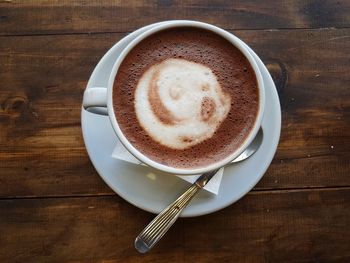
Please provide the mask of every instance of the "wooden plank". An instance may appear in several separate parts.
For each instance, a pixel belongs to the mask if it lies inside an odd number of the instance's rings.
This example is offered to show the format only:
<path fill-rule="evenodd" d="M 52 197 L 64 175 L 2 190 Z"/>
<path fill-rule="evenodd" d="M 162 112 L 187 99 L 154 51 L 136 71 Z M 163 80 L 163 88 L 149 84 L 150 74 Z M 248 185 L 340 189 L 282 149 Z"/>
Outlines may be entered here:
<path fill-rule="evenodd" d="M 0 76 L 1 80 L 0 93 L 0 196 L 4 197 L 106 194 L 112 193 L 99 178 L 89 161 L 82 140 L 80 123 L 80 114 L 82 95 L 89 76 L 99 59 L 111 45 L 120 39 L 125 34 L 106 34 L 90 35 L 75 35 L 23 37 L 2 37 L 0 43 Z M 348 132 L 350 128 L 350 91 L 348 87 L 350 67 L 348 56 L 350 49 L 350 29 L 324 29 L 320 30 L 235 31 L 235 33 L 254 48 L 268 66 L 276 81 L 282 105 L 283 116 L 281 140 L 275 159 L 261 182 L 256 189 L 276 189 L 312 187 L 350 186 L 350 169 L 349 158 L 350 136 Z"/>
<path fill-rule="evenodd" d="M 188 0 L 160 1 L 155 0 L 149 1 L 112 1 L 108 0 L 98 1 L 85 1 L 81 0 L 67 1 L 53 1 L 39 0 L 35 1 L 4 0 L 0 2 L 0 35 L 47 34 L 93 32 L 124 32 L 133 30 L 147 24 L 172 19 L 191 19 L 211 23 L 226 29 L 265 29 L 290 28 L 349 27 L 350 23 L 350 1 L 339 0 L 315 1 L 311 0 L 305 1 L 300 0 L 296 1 L 289 0 L 285 1 L 228 1 L 222 0 L 214 1 L 206 0 L 192 1 Z"/>
<path fill-rule="evenodd" d="M 114 195 L 114 193 L 103 181 L 98 175 L 91 163 L 84 148 L 78 149 L 71 148 L 54 150 L 49 148 L 48 150 L 38 150 L 29 152 L 0 153 L 0 166 L 0 198 L 44 196 L 68 196 L 99 195 L 107 194 Z"/>
<path fill-rule="evenodd" d="M 263 189 L 275 189 L 301 188 L 324 187 L 349 186 L 350 180 L 349 182 L 350 167 L 347 154 L 345 155 L 339 156 L 332 154 L 321 156 L 291 159 L 279 159 L 279 155 L 278 153 L 264 176 L 254 189 L 256 190 Z"/>
<path fill-rule="evenodd" d="M 346 262 L 350 260 L 350 219 L 350 188 L 347 189 L 319 190 L 250 193 L 237 203 L 217 213 L 197 218 L 180 219 L 153 251 L 145 255 L 138 254 L 133 246 L 134 239 L 141 229 L 152 219 L 153 215 L 142 211 L 126 203 L 117 197 L 64 198 L 0 200 L 0 262 L 161 262 L 165 261 L 194 262 Z"/>

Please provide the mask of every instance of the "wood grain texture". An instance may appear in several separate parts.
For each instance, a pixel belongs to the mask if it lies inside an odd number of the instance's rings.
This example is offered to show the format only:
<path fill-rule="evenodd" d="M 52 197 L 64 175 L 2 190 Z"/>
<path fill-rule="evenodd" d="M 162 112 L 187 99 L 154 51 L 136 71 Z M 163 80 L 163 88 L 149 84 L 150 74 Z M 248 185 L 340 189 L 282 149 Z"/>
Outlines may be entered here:
<path fill-rule="evenodd" d="M 312 190 L 284 192 L 274 191 L 261 194 L 251 193 L 244 197 L 240 202 L 214 214 L 196 218 L 180 219 L 161 242 L 147 255 L 139 255 L 133 247 L 133 240 L 139 232 L 154 216 L 133 207 L 116 197 L 61 198 L 4 200 L 0 201 L 0 262 L 7 262 L 160 262 L 348 262 L 350 258 L 349 246 L 350 242 L 350 189 Z"/>
<path fill-rule="evenodd" d="M 211 23 L 227 29 L 261 29 L 294 28 L 337 27 L 350 27 L 350 2 L 345 0 L 329 0 L 319 1 L 315 0 L 255 1 L 230 1 L 220 0 L 216 1 L 204 0 L 194 1 L 186 0 L 118 1 L 97 0 L 89 1 L 82 0 L 66 1 L 56 0 L 52 1 L 40 0 L 33 1 L 9 0 L 0 0 L 0 35 L 6 35 L 74 33 L 89 32 L 124 32 L 133 30 L 143 25 L 165 20 L 176 19 L 185 19 L 198 20 Z"/>
<path fill-rule="evenodd" d="M 350 74 L 350 0 L 296 0 L 270 1 L 184 0 L 118 1 L 0 0 L 0 262 L 194 262 L 350 262 Z M 87 155 L 82 138 L 80 120 L 82 95 L 91 72 L 104 53 L 127 33 L 147 24 L 170 19 L 188 19 L 204 21 L 231 30 L 253 48 L 263 60 L 275 80 L 282 106 L 282 133 L 277 153 L 265 175 L 255 188 L 238 202 L 216 213 L 196 218 L 180 219 L 160 243 L 147 255 L 139 255 L 133 247 L 134 238 L 154 216 L 129 204 L 107 187 L 94 169 Z"/>
<path fill-rule="evenodd" d="M 0 197 L 87 195 L 113 194 L 99 178 L 89 161 L 85 151 L 81 133 L 80 120 L 81 100 L 88 78 L 99 59 L 109 48 L 125 34 L 112 34 L 18 37 L 2 37 L 0 43 L 0 76 L 1 80 L 0 87 Z M 350 186 L 350 152 L 350 110 L 350 90 L 348 86 L 349 81 L 350 63 L 348 57 L 350 50 L 350 29 L 318 29 L 312 30 L 235 31 L 236 34 L 253 47 L 267 65 L 275 79 L 282 105 L 283 125 L 280 143 L 274 161 L 256 189 L 275 189 L 344 186 Z"/>

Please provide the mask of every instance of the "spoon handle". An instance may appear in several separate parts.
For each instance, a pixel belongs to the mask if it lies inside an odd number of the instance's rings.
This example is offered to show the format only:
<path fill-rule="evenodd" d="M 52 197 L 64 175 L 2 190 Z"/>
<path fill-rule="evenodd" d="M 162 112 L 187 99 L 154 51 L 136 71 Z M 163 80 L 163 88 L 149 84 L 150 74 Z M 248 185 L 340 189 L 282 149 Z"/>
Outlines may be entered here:
<path fill-rule="evenodd" d="M 180 197 L 167 207 L 145 227 L 135 240 L 135 248 L 141 253 L 145 253 L 149 251 L 163 236 L 175 222 L 183 210 L 188 204 L 200 189 L 202 189 L 216 173 L 219 170 L 215 170 L 210 172 L 206 173 L 199 177 L 195 183 L 191 185 L 187 191 L 183 193 Z"/>
<path fill-rule="evenodd" d="M 144 253 L 150 250 L 162 237 L 175 222 L 179 216 L 182 211 L 201 188 L 198 185 L 194 184 L 175 201 L 161 212 L 158 216 L 153 219 L 137 237 L 135 241 L 135 247 L 140 253 Z"/>

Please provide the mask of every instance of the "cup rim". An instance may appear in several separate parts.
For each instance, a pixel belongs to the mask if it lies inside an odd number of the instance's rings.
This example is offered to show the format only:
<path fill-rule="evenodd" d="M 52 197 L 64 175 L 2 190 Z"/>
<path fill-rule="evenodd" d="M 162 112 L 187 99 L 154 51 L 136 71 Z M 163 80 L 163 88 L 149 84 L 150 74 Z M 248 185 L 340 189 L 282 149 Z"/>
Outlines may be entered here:
<path fill-rule="evenodd" d="M 130 42 L 119 55 L 114 64 L 108 81 L 107 94 L 107 105 L 108 115 L 113 128 L 119 139 L 124 146 L 132 155 L 143 163 L 149 166 L 168 173 L 184 175 L 188 175 L 199 174 L 214 170 L 224 166 L 240 155 L 252 141 L 255 137 L 260 127 L 263 115 L 265 104 L 265 93 L 263 79 L 261 73 L 255 60 L 245 46 L 240 43 L 240 39 L 227 31 L 213 25 L 197 21 L 187 20 L 172 20 L 170 21 L 165 21 L 161 24 L 156 25 L 142 33 Z M 177 27 L 193 27 L 208 30 L 219 35 L 228 41 L 237 48 L 239 49 L 249 62 L 254 71 L 259 92 L 259 108 L 254 125 L 245 139 L 238 148 L 225 158 L 219 161 L 204 167 L 192 168 L 177 168 L 161 164 L 149 158 L 143 154 L 130 143 L 120 128 L 114 112 L 113 101 L 113 87 L 115 78 L 119 68 L 124 59 L 131 50 L 140 42 L 151 35 L 160 31 Z"/>

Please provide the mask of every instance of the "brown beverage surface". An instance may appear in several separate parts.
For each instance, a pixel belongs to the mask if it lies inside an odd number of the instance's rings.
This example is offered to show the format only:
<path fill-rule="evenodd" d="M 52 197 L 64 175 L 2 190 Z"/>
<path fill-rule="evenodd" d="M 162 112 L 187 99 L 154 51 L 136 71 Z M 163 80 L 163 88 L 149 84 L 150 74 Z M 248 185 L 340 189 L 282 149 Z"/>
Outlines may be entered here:
<path fill-rule="evenodd" d="M 132 145 L 149 158 L 159 163 L 176 168 L 199 168 L 220 161 L 236 150 L 243 142 L 253 127 L 257 116 L 259 105 L 259 93 L 255 74 L 248 61 L 243 54 L 228 41 L 212 32 L 196 28 L 176 28 L 158 32 L 140 42 L 126 57 L 121 64 L 115 79 L 113 90 L 113 102 L 116 118 L 121 130 Z M 211 137 L 197 144 L 185 149 L 176 149 L 165 146 L 150 137 L 139 121 L 135 109 L 135 90 L 141 77 L 151 67 L 171 58 L 178 58 L 201 64 L 211 69 L 226 96 L 230 96 L 231 106 L 228 113 Z"/>

